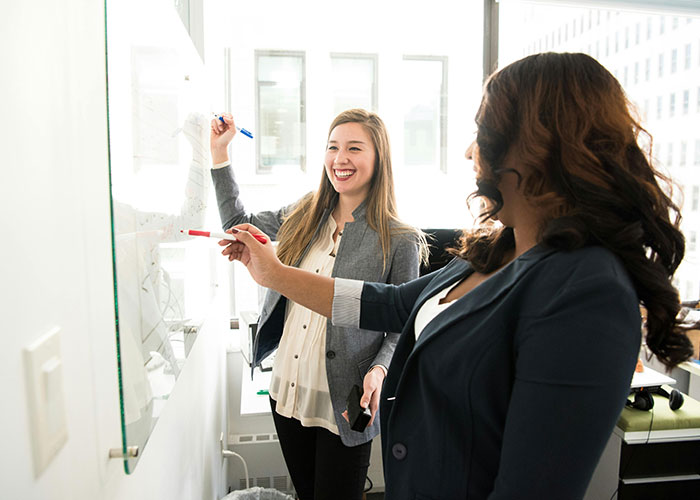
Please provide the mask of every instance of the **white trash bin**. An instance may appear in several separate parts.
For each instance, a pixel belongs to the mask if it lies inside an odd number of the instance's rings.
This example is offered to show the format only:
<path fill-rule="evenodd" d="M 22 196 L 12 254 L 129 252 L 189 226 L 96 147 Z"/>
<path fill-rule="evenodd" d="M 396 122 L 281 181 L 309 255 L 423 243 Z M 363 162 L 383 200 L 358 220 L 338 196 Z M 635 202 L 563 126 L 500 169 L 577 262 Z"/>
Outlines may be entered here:
<path fill-rule="evenodd" d="M 275 489 L 258 487 L 254 487 L 243 490 L 239 490 L 233 491 L 221 499 L 223 500 L 295 500 L 294 497 L 290 496 Z"/>

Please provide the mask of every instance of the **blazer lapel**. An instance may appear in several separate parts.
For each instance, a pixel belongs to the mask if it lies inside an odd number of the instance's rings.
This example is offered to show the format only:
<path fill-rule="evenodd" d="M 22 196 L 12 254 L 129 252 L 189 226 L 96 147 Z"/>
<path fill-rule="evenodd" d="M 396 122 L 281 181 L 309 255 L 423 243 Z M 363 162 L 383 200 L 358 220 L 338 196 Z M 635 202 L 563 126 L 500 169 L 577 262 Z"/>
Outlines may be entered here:
<path fill-rule="evenodd" d="M 555 250 L 536 246 L 513 261 L 476 288 L 459 299 L 445 311 L 434 318 L 424 329 L 416 343 L 411 356 L 434 337 L 444 331 L 452 324 L 488 306 L 506 293 L 542 259 Z M 447 280 L 441 286 L 434 288 L 427 297 L 423 298 L 422 303 L 428 298 L 460 278 L 465 273 L 461 273 L 451 280 Z"/>

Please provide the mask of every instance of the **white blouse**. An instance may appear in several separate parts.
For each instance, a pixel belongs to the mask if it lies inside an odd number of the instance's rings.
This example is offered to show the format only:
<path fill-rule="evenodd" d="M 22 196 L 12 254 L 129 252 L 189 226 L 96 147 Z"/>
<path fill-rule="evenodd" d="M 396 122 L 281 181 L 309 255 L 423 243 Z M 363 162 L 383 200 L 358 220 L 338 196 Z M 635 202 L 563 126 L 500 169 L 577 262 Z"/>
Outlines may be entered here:
<path fill-rule="evenodd" d="M 332 308 L 332 321 L 334 325 L 340 325 L 359 326 L 363 281 L 339 278 L 335 278 L 334 285 L 334 294 Z M 461 280 L 439 291 L 425 302 L 418 312 L 414 321 L 415 335 L 417 339 L 429 322 L 456 302 L 456 300 L 442 304 L 438 303 L 454 288 L 461 283 Z"/>
<path fill-rule="evenodd" d="M 329 391 L 325 360 L 327 319 L 320 315 L 291 301 L 287 301 L 283 332 L 273 366 L 269 394 L 276 402 L 276 410 L 279 415 L 299 420 L 303 426 L 309 427 L 314 426 L 324 428 L 337 435 L 338 429 L 333 412 Z M 333 218 L 328 216 L 328 221 L 321 229 L 318 237 L 300 263 L 299 268 L 326 276 L 331 275 L 342 233 L 338 235 L 335 242 L 331 239 L 338 226 Z"/>
<path fill-rule="evenodd" d="M 439 314 L 456 302 L 456 299 L 446 303 L 440 303 L 441 300 L 454 288 L 462 281 L 457 281 L 456 283 L 441 290 L 426 301 L 419 310 L 415 318 L 414 327 L 415 336 L 417 340 L 426 326 Z"/>

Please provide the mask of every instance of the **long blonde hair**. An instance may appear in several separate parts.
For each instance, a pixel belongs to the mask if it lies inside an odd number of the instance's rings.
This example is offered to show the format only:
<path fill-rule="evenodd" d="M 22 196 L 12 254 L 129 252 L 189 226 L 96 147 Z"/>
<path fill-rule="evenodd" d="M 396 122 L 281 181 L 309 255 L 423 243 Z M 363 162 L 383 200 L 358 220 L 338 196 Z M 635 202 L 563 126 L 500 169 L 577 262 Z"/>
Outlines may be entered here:
<path fill-rule="evenodd" d="M 347 123 L 359 123 L 371 137 L 375 150 L 375 167 L 366 201 L 366 219 L 368 224 L 379 236 L 383 257 L 384 269 L 390 250 L 391 235 L 406 233 L 414 235 L 419 246 L 422 260 L 427 259 L 427 246 L 422 232 L 402 222 L 398 217 L 395 198 L 389 140 L 385 125 L 378 115 L 362 109 L 350 109 L 341 113 L 334 119 L 329 128 L 328 137 L 337 126 Z M 296 207 L 286 218 L 277 235 L 279 243 L 277 254 L 280 260 L 287 265 L 296 265 L 313 237 L 325 210 L 334 208 L 339 196 L 327 176 L 324 167 L 319 188 L 316 192 L 310 193 L 300 200 Z"/>

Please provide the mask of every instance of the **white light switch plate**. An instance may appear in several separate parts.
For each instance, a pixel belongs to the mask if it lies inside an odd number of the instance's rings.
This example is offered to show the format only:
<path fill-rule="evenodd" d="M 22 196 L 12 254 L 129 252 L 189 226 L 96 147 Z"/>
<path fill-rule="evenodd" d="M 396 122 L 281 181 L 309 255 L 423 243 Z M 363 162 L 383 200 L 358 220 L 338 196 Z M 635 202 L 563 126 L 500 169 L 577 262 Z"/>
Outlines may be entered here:
<path fill-rule="evenodd" d="M 27 394 L 30 414 L 35 476 L 38 477 L 65 443 L 68 435 L 67 430 L 62 373 L 62 366 L 59 347 L 59 336 L 60 328 L 56 327 L 24 350 Z"/>

